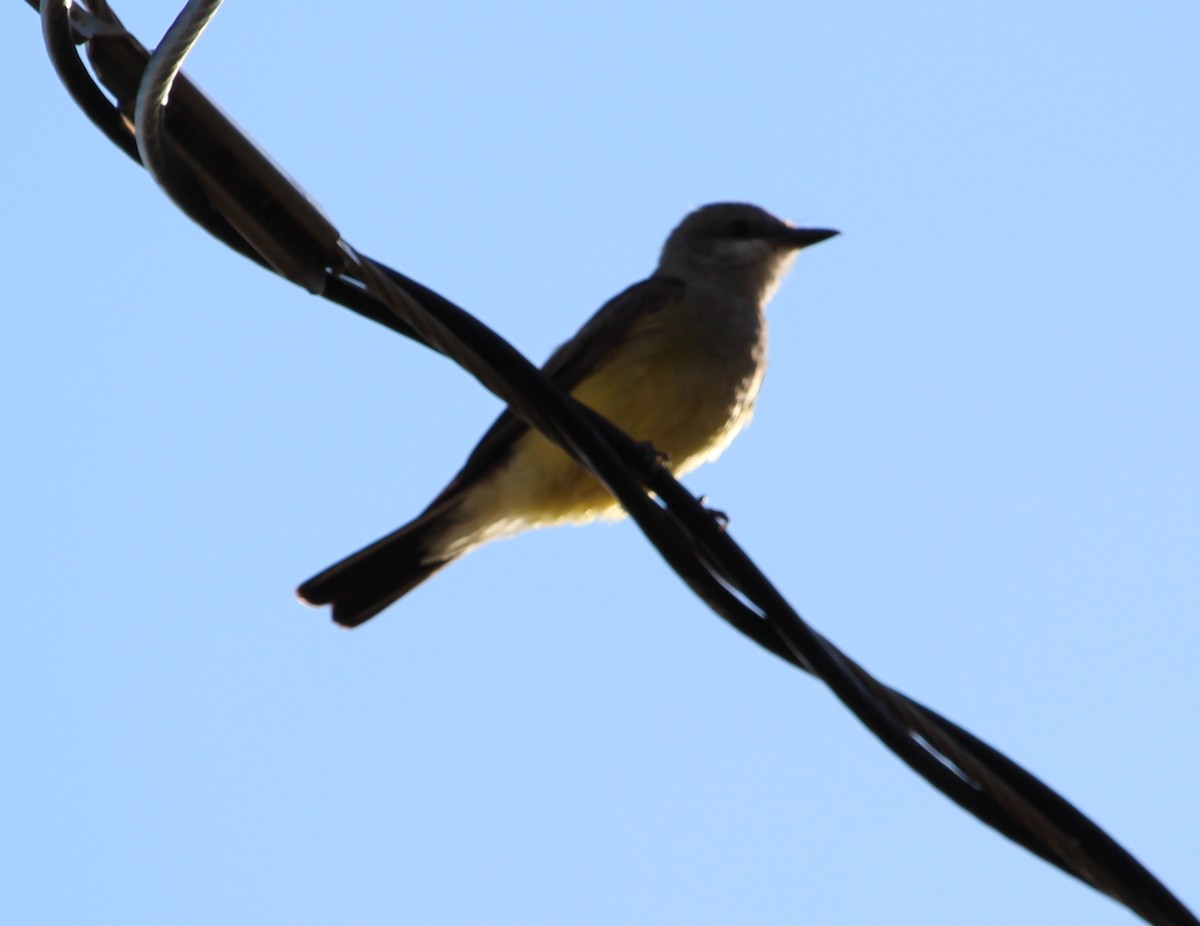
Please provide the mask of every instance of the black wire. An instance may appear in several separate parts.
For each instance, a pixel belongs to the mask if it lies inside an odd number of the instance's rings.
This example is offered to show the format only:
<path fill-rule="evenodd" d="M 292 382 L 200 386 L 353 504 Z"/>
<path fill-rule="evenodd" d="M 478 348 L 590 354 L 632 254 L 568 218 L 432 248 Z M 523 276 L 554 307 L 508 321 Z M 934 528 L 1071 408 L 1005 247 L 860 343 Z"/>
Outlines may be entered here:
<path fill-rule="evenodd" d="M 141 164 L 136 144 L 128 123 L 93 81 L 76 52 L 74 35 L 70 20 L 70 0 L 48 0 L 40 6 L 35 0 L 28 0 L 30 6 L 41 12 L 44 42 L 49 56 L 61 80 L 77 104 L 111 141 L 137 163 Z"/>

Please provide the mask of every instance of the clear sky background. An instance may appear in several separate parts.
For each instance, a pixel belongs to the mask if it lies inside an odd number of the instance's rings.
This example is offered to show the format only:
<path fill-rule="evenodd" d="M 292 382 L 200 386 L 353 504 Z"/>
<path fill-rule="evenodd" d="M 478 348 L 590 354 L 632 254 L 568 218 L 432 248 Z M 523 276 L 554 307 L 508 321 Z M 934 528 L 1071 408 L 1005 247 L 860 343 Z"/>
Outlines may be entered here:
<path fill-rule="evenodd" d="M 453 473 L 500 405 L 462 371 L 427 351 L 261 271 L 194 228 L 72 105 L 44 55 L 36 16 L 19 0 L 0 3 L 5 291 L 0 319 L 0 495 L 6 623 L 0 661 L 3 734 L 0 911 L 11 924 L 864 924 L 1132 924 L 1132 915 L 997 836 L 933 791 L 876 742 L 824 687 L 744 641 L 699 604 L 630 524 L 536 533 L 471 554 L 360 631 L 344 633 L 291 597 L 299 581 L 413 516 Z M 844 235 L 804 253 L 771 307 L 771 365 L 755 422 L 721 461 L 686 480 L 732 518 L 731 531 L 802 614 L 874 673 L 1005 750 L 1095 818 L 1195 909 L 1200 909 L 1200 584 L 1200 311 L 1200 8 L 1193 3 L 584 2 L 553 3 L 231 3 L 216 16 L 187 72 L 325 207 L 348 241 L 458 301 L 539 362 L 607 298 L 652 269 L 663 238 L 685 212 L 704 202 L 739 198 Z M 116 11 L 151 46 L 174 17 L 173 3 L 121 0 Z"/>

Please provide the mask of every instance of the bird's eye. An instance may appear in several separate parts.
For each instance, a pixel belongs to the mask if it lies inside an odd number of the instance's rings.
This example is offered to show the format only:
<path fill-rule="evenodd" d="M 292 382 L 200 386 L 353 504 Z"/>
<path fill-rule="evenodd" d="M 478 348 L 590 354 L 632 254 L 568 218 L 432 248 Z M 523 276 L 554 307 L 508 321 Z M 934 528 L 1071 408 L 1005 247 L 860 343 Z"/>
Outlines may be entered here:
<path fill-rule="evenodd" d="M 751 230 L 749 223 L 742 219 L 737 219 L 727 223 L 726 232 L 730 237 L 739 238 L 745 238 L 750 236 Z"/>

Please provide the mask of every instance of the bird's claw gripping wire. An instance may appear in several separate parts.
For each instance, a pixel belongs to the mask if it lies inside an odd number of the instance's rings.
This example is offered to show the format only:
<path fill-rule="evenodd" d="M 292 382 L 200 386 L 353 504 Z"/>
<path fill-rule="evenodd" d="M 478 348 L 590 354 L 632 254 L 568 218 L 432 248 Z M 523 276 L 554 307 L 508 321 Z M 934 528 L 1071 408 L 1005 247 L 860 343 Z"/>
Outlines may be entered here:
<path fill-rule="evenodd" d="M 646 477 L 648 481 L 669 465 L 670 458 L 668 453 L 658 449 L 649 441 L 638 441 L 635 445 L 638 453 L 630 462 L 637 471 Z"/>
<path fill-rule="evenodd" d="M 697 502 L 702 506 L 712 519 L 717 529 L 722 532 L 725 532 L 731 520 L 728 514 L 724 511 L 708 507 L 708 495 L 702 495 L 697 497 Z"/>

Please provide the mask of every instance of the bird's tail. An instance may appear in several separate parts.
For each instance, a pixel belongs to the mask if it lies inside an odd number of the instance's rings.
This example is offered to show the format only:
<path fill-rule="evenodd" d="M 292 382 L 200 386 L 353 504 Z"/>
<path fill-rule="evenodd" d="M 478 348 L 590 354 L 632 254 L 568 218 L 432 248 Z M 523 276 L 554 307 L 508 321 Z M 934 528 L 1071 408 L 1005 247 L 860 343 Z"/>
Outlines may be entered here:
<path fill-rule="evenodd" d="M 374 616 L 459 556 L 461 552 L 445 555 L 434 552 L 430 547 L 434 536 L 445 528 L 445 509 L 431 508 L 415 520 L 328 568 L 300 585 L 295 594 L 304 602 L 313 606 L 332 605 L 332 618 L 338 624 L 349 628 L 356 627 Z"/>

